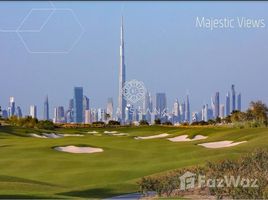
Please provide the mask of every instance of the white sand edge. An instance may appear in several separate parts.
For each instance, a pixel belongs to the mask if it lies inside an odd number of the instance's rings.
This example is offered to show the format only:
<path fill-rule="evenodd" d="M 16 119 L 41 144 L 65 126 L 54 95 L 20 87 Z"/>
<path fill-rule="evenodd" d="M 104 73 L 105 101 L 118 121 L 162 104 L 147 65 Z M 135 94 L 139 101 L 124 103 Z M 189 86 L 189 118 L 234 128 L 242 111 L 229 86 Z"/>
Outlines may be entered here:
<path fill-rule="evenodd" d="M 103 149 L 99 148 L 87 147 L 79 147 L 71 145 L 72 146 L 56 147 L 54 148 L 55 150 L 63 152 L 74 153 L 94 153 L 103 152 Z"/>
<path fill-rule="evenodd" d="M 134 138 L 134 139 L 138 139 L 136 140 L 141 139 L 148 139 L 163 138 L 169 136 L 169 134 L 165 133 L 163 133 L 161 134 L 149 136 L 145 136 L 143 137 L 139 136 Z"/>
<path fill-rule="evenodd" d="M 212 149 L 218 148 L 222 148 L 235 146 L 246 142 L 248 141 L 235 142 L 231 141 L 217 141 L 219 142 L 214 142 L 199 144 L 198 145 L 208 148 L 214 148 Z"/>
<path fill-rule="evenodd" d="M 87 133 L 93 134 L 98 133 L 97 131 L 88 131 Z"/>
<path fill-rule="evenodd" d="M 111 135 L 115 136 L 127 136 L 129 134 L 127 133 L 115 133 Z"/>
<path fill-rule="evenodd" d="M 77 134 L 63 134 L 47 133 L 43 133 L 39 135 L 40 134 L 36 134 L 32 133 L 34 134 L 30 134 L 30 136 L 38 138 L 47 138 L 45 139 L 50 138 L 55 138 L 70 137 L 80 137 L 85 135 Z"/>
<path fill-rule="evenodd" d="M 118 132 L 116 131 L 104 131 L 104 133 L 109 134 L 114 134 Z"/>
<path fill-rule="evenodd" d="M 172 138 L 168 138 L 169 141 L 176 142 L 180 142 L 193 141 L 205 139 L 208 137 L 206 136 L 201 135 L 197 135 L 192 139 L 188 138 L 188 135 L 183 135 L 175 137 Z"/>

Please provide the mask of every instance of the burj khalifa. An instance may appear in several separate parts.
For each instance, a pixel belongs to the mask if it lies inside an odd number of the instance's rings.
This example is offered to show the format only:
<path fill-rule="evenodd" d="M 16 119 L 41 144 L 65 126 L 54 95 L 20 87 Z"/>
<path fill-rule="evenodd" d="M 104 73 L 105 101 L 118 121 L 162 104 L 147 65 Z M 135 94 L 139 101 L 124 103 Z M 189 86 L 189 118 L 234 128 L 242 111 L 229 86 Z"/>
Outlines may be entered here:
<path fill-rule="evenodd" d="M 124 98 L 123 89 L 126 79 L 126 68 L 125 63 L 124 46 L 124 31 L 123 22 L 123 18 L 122 16 L 121 27 L 121 36 L 120 53 L 120 58 L 119 75 L 119 88 L 118 105 L 118 117 L 120 122 L 123 123 L 125 122 L 125 115 L 126 101 Z"/>

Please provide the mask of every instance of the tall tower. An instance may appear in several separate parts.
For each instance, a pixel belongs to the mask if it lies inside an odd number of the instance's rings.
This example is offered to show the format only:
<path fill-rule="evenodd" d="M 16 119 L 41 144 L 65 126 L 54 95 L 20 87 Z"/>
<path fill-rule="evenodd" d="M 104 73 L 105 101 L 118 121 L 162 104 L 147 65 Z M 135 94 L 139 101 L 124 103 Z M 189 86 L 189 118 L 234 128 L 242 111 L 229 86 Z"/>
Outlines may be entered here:
<path fill-rule="evenodd" d="M 225 103 L 226 109 L 226 116 L 229 116 L 230 114 L 230 93 L 228 92 L 226 96 L 226 105 Z"/>
<path fill-rule="evenodd" d="M 43 119 L 45 120 L 49 120 L 49 107 L 48 96 L 46 96 L 44 104 L 44 114 Z"/>
<path fill-rule="evenodd" d="M 74 87 L 74 98 L 73 96 L 74 102 L 74 122 L 77 123 L 82 123 L 83 119 L 83 87 Z"/>
<path fill-rule="evenodd" d="M 231 87 L 232 95 L 232 107 L 231 112 L 235 111 L 236 109 L 236 97 L 235 86 L 234 83 Z"/>
<path fill-rule="evenodd" d="M 215 119 L 219 117 L 220 115 L 220 101 L 219 92 L 216 92 L 214 98 L 215 113 L 214 114 Z"/>
<path fill-rule="evenodd" d="M 123 18 L 122 16 L 121 27 L 121 36 L 120 53 L 120 59 L 119 76 L 119 90 L 118 105 L 118 109 L 119 119 L 121 123 L 124 123 L 125 121 L 125 115 L 126 101 L 123 96 L 123 88 L 126 78 L 125 60 L 124 51 L 124 31 L 123 22 Z"/>
<path fill-rule="evenodd" d="M 189 95 L 187 94 L 186 98 L 185 113 L 185 121 L 190 123 L 190 108 Z"/>
<path fill-rule="evenodd" d="M 237 110 L 241 111 L 241 94 L 240 92 L 237 96 Z"/>

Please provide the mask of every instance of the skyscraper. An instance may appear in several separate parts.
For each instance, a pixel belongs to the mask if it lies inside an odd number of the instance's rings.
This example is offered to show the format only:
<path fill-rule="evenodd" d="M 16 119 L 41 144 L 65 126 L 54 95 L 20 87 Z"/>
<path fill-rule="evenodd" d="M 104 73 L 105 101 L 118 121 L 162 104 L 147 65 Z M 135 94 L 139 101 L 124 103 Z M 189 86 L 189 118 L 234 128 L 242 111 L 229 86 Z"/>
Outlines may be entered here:
<path fill-rule="evenodd" d="M 222 120 L 225 116 L 224 111 L 225 107 L 224 104 L 221 104 L 220 107 L 220 112 L 219 116 Z"/>
<path fill-rule="evenodd" d="M 45 120 L 49 120 L 49 107 L 48 96 L 46 96 L 44 104 L 44 114 L 43 119 Z"/>
<path fill-rule="evenodd" d="M 214 107 L 215 105 L 214 111 L 215 111 L 214 115 L 215 119 L 219 117 L 220 113 L 220 101 L 219 92 L 216 92 L 214 98 Z"/>
<path fill-rule="evenodd" d="M 64 123 L 66 121 L 65 118 L 64 112 L 64 108 L 63 106 L 59 106 L 55 108 L 54 111 L 54 120 L 53 118 L 54 123 Z"/>
<path fill-rule="evenodd" d="M 173 105 L 174 122 L 176 122 L 174 123 L 180 122 L 180 108 L 179 104 L 178 99 L 176 99 Z"/>
<path fill-rule="evenodd" d="M 158 119 L 164 119 L 166 117 L 167 111 L 167 105 L 166 94 L 164 93 L 156 93 L 156 115 Z"/>
<path fill-rule="evenodd" d="M 114 119 L 113 118 L 113 99 L 112 98 L 108 98 L 107 103 L 106 113 L 109 115 L 109 119 L 106 120 Z"/>
<path fill-rule="evenodd" d="M 225 106 L 226 112 L 226 116 L 230 115 L 230 93 L 228 92 L 226 96 L 226 102 Z"/>
<path fill-rule="evenodd" d="M 181 117 L 181 121 L 184 122 L 186 118 L 185 115 L 185 101 L 183 101 L 180 105 L 180 111 Z"/>
<path fill-rule="evenodd" d="M 236 97 L 235 86 L 234 83 L 231 87 L 232 95 L 232 105 L 231 112 L 235 111 L 236 109 Z"/>
<path fill-rule="evenodd" d="M 74 122 L 77 123 L 82 123 L 83 121 L 83 88 L 81 87 L 74 87 L 74 98 L 73 96 L 74 104 Z"/>
<path fill-rule="evenodd" d="M 37 107 L 35 105 L 31 105 L 30 108 L 30 116 L 33 118 L 37 118 Z"/>
<path fill-rule="evenodd" d="M 15 115 L 15 101 L 14 97 L 10 97 L 9 101 L 8 114 L 10 118 L 12 116 Z"/>
<path fill-rule="evenodd" d="M 239 93 L 237 97 L 237 110 L 241 111 L 241 93 Z"/>
<path fill-rule="evenodd" d="M 125 83 L 126 77 L 126 71 L 124 49 L 124 31 L 123 22 L 123 18 L 122 16 L 121 29 L 121 36 L 120 53 L 120 59 L 119 76 L 119 88 L 118 105 L 118 113 L 119 121 L 122 123 L 126 122 L 125 121 L 125 117 L 126 101 L 123 96 L 123 88 Z"/>
<path fill-rule="evenodd" d="M 89 98 L 86 96 L 84 96 L 83 99 L 83 122 L 85 122 L 85 110 L 89 110 Z"/>
<path fill-rule="evenodd" d="M 84 123 L 87 124 L 88 124 L 92 123 L 91 112 L 90 110 L 85 110 L 85 119 Z"/>
<path fill-rule="evenodd" d="M 16 108 L 15 115 L 19 118 L 23 117 L 22 116 L 22 112 L 20 106 L 17 106 Z"/>
<path fill-rule="evenodd" d="M 186 122 L 190 122 L 190 108 L 189 95 L 187 94 L 186 98 L 185 113 L 185 120 Z"/>

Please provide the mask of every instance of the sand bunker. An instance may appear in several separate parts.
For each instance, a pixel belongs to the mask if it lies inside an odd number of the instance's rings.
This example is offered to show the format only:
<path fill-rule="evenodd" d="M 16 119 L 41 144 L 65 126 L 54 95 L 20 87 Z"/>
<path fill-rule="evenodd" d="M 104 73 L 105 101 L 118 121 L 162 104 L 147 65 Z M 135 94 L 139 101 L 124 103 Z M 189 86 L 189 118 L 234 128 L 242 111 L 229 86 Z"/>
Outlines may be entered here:
<path fill-rule="evenodd" d="M 218 142 L 214 142 L 199 144 L 198 145 L 208 148 L 222 148 L 235 146 L 246 142 L 248 141 L 235 142 L 231 141 L 220 141 Z"/>
<path fill-rule="evenodd" d="M 43 133 L 39 135 L 37 134 L 29 134 L 33 137 L 40 138 L 55 138 L 70 137 L 80 137 L 84 135 L 78 134 L 63 134 L 47 133 Z"/>
<path fill-rule="evenodd" d="M 105 134 L 113 134 L 117 133 L 117 131 L 104 131 Z"/>
<path fill-rule="evenodd" d="M 149 136 L 140 137 L 142 136 L 135 137 L 135 139 L 148 139 L 163 138 L 169 136 L 169 134 L 165 133 L 162 134 Z"/>
<path fill-rule="evenodd" d="M 197 135 L 192 139 L 188 138 L 188 135 L 183 135 L 175 137 L 172 138 L 168 138 L 169 141 L 176 142 L 180 142 L 193 141 L 205 139 L 208 137 L 206 136 L 201 135 Z"/>
<path fill-rule="evenodd" d="M 36 134 L 32 133 L 34 134 L 30 134 L 30 136 L 38 138 L 48 138 L 45 136 Z"/>
<path fill-rule="evenodd" d="M 74 146 L 70 145 L 72 146 L 56 147 L 54 148 L 55 150 L 64 152 L 73 153 L 96 153 L 103 152 L 103 149 L 99 148 L 87 147 L 82 147 Z"/>
<path fill-rule="evenodd" d="M 115 136 L 127 136 L 129 134 L 127 133 L 115 133 L 111 135 Z"/>
<path fill-rule="evenodd" d="M 96 131 L 89 131 L 86 133 L 95 134 L 99 132 Z"/>

